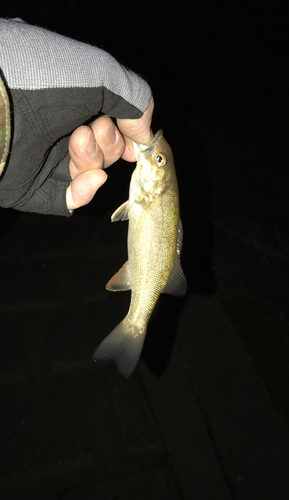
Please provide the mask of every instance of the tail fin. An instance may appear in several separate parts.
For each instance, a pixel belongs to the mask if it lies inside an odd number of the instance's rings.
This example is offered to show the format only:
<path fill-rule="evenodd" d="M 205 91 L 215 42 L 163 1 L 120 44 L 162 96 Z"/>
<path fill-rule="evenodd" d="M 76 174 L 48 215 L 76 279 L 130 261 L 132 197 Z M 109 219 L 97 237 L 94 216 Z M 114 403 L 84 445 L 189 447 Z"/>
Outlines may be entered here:
<path fill-rule="evenodd" d="M 134 336 L 133 332 L 127 332 L 123 321 L 114 328 L 114 329 L 101 343 L 94 353 L 92 358 L 95 362 L 102 359 L 113 359 L 115 362 L 120 372 L 126 377 L 130 376 L 137 364 L 141 353 L 145 337 L 145 331 L 141 333 L 139 331 Z"/>

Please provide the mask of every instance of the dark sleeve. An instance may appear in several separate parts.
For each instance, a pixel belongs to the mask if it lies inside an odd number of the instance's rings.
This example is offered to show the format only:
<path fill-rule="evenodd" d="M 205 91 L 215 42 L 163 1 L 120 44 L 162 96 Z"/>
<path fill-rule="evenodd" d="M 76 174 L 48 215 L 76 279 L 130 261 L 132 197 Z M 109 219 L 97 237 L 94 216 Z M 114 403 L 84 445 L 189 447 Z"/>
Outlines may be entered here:
<path fill-rule="evenodd" d="M 0 206 L 11 207 L 24 211 L 61 215 L 71 215 L 66 206 L 65 197 L 66 190 L 71 180 L 68 168 L 69 159 L 68 150 L 69 136 L 76 127 L 91 120 L 101 113 L 117 118 L 139 118 L 147 107 L 151 96 L 150 88 L 142 78 L 125 68 L 107 53 L 99 49 L 19 21 L 0 20 L 0 28 L 1 68 L 10 98 L 12 125 L 12 146 L 5 169 L 0 181 Z"/>

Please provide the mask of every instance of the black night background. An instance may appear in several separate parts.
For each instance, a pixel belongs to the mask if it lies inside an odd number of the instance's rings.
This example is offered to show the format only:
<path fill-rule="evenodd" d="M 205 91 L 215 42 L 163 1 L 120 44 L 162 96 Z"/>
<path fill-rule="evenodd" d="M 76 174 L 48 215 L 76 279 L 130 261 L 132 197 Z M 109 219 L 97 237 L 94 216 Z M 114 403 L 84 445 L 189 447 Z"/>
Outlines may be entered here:
<path fill-rule="evenodd" d="M 281 2 L 160 0 L 141 2 L 60 0 L 40 3 L 7 1 L 0 9 L 0 17 L 15 17 L 102 48 L 150 83 L 156 106 L 152 126 L 154 133 L 160 128 L 173 149 L 180 190 L 181 215 L 184 228 L 182 264 L 190 288 L 185 298 L 162 296 L 150 323 L 142 356 L 134 375 L 125 380 L 111 362 L 95 364 L 90 360 L 94 349 L 128 311 L 129 293 L 112 294 L 104 289 L 106 282 L 126 260 L 126 223 L 110 224 L 110 215 L 126 199 L 133 166 L 121 160 L 108 169 L 108 180 L 88 206 L 80 209 L 69 219 L 16 212 L 0 208 L 0 262 L 1 284 L 0 323 L 0 495 L 2 499 L 80 500 L 137 499 L 267 500 L 289 498 L 289 319 L 288 312 L 289 263 L 288 76 L 288 6 Z"/>

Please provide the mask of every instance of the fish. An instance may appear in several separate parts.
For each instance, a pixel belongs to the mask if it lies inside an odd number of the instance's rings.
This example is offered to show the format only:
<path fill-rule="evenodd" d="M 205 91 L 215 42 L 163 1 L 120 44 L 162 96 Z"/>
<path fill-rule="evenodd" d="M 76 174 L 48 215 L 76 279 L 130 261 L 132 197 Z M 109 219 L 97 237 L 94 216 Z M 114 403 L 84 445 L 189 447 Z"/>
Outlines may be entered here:
<path fill-rule="evenodd" d="M 179 191 L 173 155 L 171 148 L 163 135 L 163 131 L 159 130 L 148 144 L 133 143 L 137 163 L 131 177 L 129 192 L 129 199 L 118 208 L 111 216 L 111 221 L 128 220 L 128 234 L 127 239 L 128 259 L 118 272 L 107 282 L 106 289 L 112 291 L 120 291 L 131 290 L 131 299 L 128 313 L 125 317 L 99 345 L 92 357 L 94 361 L 113 359 L 119 371 L 126 377 L 130 376 L 137 364 L 140 357 L 149 321 L 161 293 L 165 293 L 180 296 L 184 295 L 187 290 L 187 282 L 182 268 L 180 259 L 183 237 L 183 231 L 180 215 Z"/>

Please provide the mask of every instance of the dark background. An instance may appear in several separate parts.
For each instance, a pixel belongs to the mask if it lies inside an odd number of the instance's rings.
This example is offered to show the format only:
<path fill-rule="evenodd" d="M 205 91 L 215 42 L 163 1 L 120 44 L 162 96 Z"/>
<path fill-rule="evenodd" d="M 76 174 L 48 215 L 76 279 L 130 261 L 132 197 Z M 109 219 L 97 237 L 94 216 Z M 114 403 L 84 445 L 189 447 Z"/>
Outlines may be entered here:
<path fill-rule="evenodd" d="M 36 8 L 31 2 L 23 2 L 17 7 L 14 2 L 1 7 L 1 17 L 17 17 L 102 48 L 150 83 L 155 100 L 154 133 L 161 127 L 174 152 L 180 189 L 181 211 L 184 228 L 183 267 L 189 283 L 189 293 L 205 296 L 218 296 L 225 314 L 233 325 L 249 359 L 285 424 L 289 425 L 288 261 L 289 239 L 288 223 L 289 203 L 288 142 L 288 7 L 282 2 L 203 2 L 179 1 L 132 2 L 64 1 L 45 2 Z M 121 161 L 110 169 L 108 181 L 90 205 L 77 211 L 73 218 L 75 222 L 34 215 L 19 215 L 9 210 L 1 210 L 2 237 L 1 256 L 4 264 L 12 244 L 16 269 L 20 259 L 14 244 L 20 243 L 24 267 L 29 265 L 31 252 L 37 254 L 39 241 L 52 227 L 69 239 L 71 253 L 75 242 L 75 253 L 81 246 L 81 238 L 93 231 L 93 221 L 97 221 L 97 236 L 92 236 L 96 249 L 100 241 L 111 250 L 111 267 L 107 271 L 109 277 L 125 258 L 125 227 L 109 229 L 109 214 L 126 199 L 131 166 Z M 145 346 L 143 357 L 153 373 L 160 377 L 167 365 L 174 341 L 175 325 L 186 302 L 165 297 L 160 303 L 157 317 L 152 321 L 151 333 Z M 173 325 L 164 350 L 168 352 L 161 361 L 157 355 L 150 354 L 150 337 L 165 325 Z M 3 344 L 3 373 L 13 372 L 5 354 L 13 352 L 6 339 Z M 49 241 L 47 252 L 55 253 L 62 243 Z M 21 321 L 22 329 L 42 319 L 36 313 L 33 320 Z M 66 361 L 75 356 L 73 341 L 67 349 Z M 4 285 L 11 288 L 11 275 L 4 273 Z M 91 284 L 83 279 L 84 295 Z M 48 373 L 42 366 L 40 378 Z M 16 361 L 22 355 L 16 350 Z M 3 308 L 5 321 L 8 309 Z"/>
<path fill-rule="evenodd" d="M 177 2 L 169 1 L 147 2 L 141 6 L 132 2 L 49 1 L 40 8 L 28 2 L 19 6 L 12 4 L 2 8 L 2 16 L 15 16 L 85 42 L 97 45 L 111 53 L 118 60 L 138 73 L 151 84 L 156 104 L 153 125 L 154 131 L 163 128 L 175 154 L 182 197 L 182 216 L 186 230 L 186 243 L 183 257 L 189 261 L 187 272 L 193 272 L 194 260 L 190 258 L 193 251 L 204 258 L 203 267 L 207 266 L 206 253 L 210 249 L 212 234 L 208 223 L 213 204 L 213 218 L 218 227 L 224 226 L 266 254 L 260 257 L 286 262 L 288 258 L 288 123 L 288 66 L 287 62 L 288 50 L 287 7 L 280 2 Z M 193 288 L 210 287 L 209 283 L 204 284 L 205 276 L 192 276 L 190 283 Z M 280 305 L 280 317 L 284 316 L 287 301 L 282 290 L 277 301 Z"/>

